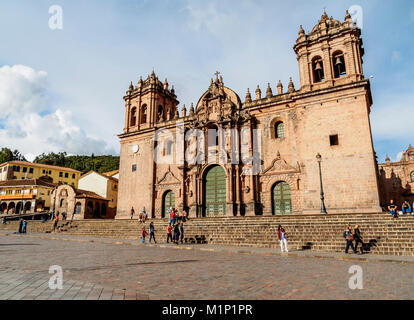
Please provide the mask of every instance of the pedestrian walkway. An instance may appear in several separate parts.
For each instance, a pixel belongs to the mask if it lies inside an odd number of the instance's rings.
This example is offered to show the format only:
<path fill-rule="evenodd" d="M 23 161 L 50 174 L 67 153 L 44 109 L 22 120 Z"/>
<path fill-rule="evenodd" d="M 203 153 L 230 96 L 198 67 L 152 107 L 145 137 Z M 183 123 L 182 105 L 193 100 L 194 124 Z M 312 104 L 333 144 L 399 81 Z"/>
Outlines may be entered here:
<path fill-rule="evenodd" d="M 403 261 L 400 257 L 378 261 L 378 257 L 328 254 L 292 252 L 282 254 L 276 250 L 268 249 L 207 245 L 143 244 L 138 240 L 126 240 L 55 234 L 17 234 L 1 232 L 0 237 L 0 299 L 93 299 L 159 299 L 169 301 L 183 299 L 197 300 L 214 299 L 246 300 L 253 299 L 385 299 L 414 299 L 413 266 L 410 260 Z M 49 273 L 50 266 L 60 266 L 62 273 L 63 288 L 59 290 L 49 289 L 48 282 L 54 275 Z M 349 284 L 355 267 L 359 268 L 363 279 L 363 290 L 353 290 Z M 367 259 L 356 262 L 355 258 Z"/>
<path fill-rule="evenodd" d="M 396 256 L 388 255 L 366 254 L 358 254 L 348 253 L 350 254 L 331 252 L 319 252 L 308 250 L 294 250 L 287 253 L 281 253 L 280 248 L 262 248 L 254 247 L 232 246 L 221 245 L 199 244 L 179 244 L 179 245 L 163 243 L 152 244 L 148 243 L 144 244 L 139 240 L 94 237 L 63 234 L 53 234 L 33 233 L 24 235 L 24 237 L 31 237 L 45 239 L 64 241 L 91 242 L 96 242 L 106 244 L 145 246 L 159 248 L 168 248 L 180 250 L 195 250 L 215 252 L 221 252 L 237 254 L 277 255 L 281 255 L 287 257 L 303 257 L 327 259 L 332 259 L 348 261 L 358 261 L 363 262 L 367 261 L 374 262 L 386 262 L 395 263 L 414 264 L 414 256 Z M 16 234 L 4 231 L 0 231 L 0 235 L 5 234 L 12 236 Z"/>

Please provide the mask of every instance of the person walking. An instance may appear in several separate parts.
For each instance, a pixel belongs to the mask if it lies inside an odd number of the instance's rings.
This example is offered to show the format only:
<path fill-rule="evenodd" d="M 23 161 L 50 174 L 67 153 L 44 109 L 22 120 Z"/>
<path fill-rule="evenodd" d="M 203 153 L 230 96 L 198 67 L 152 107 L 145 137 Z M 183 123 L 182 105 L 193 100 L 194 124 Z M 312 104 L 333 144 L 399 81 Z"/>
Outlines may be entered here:
<path fill-rule="evenodd" d="M 356 255 L 357 253 L 353 245 L 353 241 L 352 228 L 349 224 L 345 230 L 343 235 L 346 240 L 346 245 L 345 252 L 347 255 L 350 246 L 352 250 L 353 250 Z"/>
<path fill-rule="evenodd" d="M 182 245 L 184 238 L 184 224 L 182 221 L 180 224 L 179 230 L 180 236 L 180 241 Z"/>
<path fill-rule="evenodd" d="M 172 207 L 171 206 L 169 210 L 170 216 L 170 224 L 173 225 L 174 225 L 175 220 L 174 219 L 175 215 L 174 211 Z"/>
<path fill-rule="evenodd" d="M 389 204 L 388 209 L 391 215 L 393 215 L 394 218 L 398 218 L 397 207 L 394 203 L 394 200 L 391 199 Z"/>
<path fill-rule="evenodd" d="M 135 212 L 134 208 L 132 206 L 130 214 L 130 219 L 133 219 Z"/>
<path fill-rule="evenodd" d="M 25 220 L 23 220 L 22 229 L 22 233 L 26 233 L 27 223 L 27 221 Z"/>
<path fill-rule="evenodd" d="M 354 247 L 356 252 L 358 252 L 358 246 L 359 242 L 361 245 L 360 252 L 361 254 L 365 253 L 363 251 L 364 244 L 360 233 L 359 225 L 355 225 L 354 229 L 354 233 L 353 237 L 355 241 L 355 247 Z"/>
<path fill-rule="evenodd" d="M 141 238 L 142 236 L 142 243 L 145 243 L 145 238 L 148 233 L 146 231 L 144 226 L 142 229 Z"/>
<path fill-rule="evenodd" d="M 280 242 L 281 252 L 283 253 L 285 247 L 286 252 L 290 252 L 288 250 L 287 243 L 287 239 L 285 230 L 280 224 L 278 227 L 278 238 Z M 284 245 L 284 249 L 283 247 Z"/>
<path fill-rule="evenodd" d="M 174 232 L 173 239 L 174 243 L 178 245 L 179 236 L 180 234 L 179 227 L 179 223 L 176 223 L 174 226 Z"/>
<path fill-rule="evenodd" d="M 6 219 L 4 216 L 2 219 L 2 224 L 5 224 L 3 225 L 7 224 Z"/>
<path fill-rule="evenodd" d="M 59 214 L 56 214 L 54 221 L 53 227 L 53 231 L 55 231 L 58 225 L 59 218 Z"/>
<path fill-rule="evenodd" d="M 20 219 L 19 222 L 19 228 L 18 233 L 21 234 L 22 233 L 23 223 L 23 219 Z"/>
<path fill-rule="evenodd" d="M 155 237 L 155 229 L 152 221 L 149 226 L 149 232 L 150 234 L 149 243 L 151 243 L 151 239 L 153 239 L 155 244 L 157 243 Z"/>
<path fill-rule="evenodd" d="M 170 239 L 172 243 L 173 242 L 172 235 L 172 227 L 170 222 L 167 227 L 167 243 L 169 243 Z"/>

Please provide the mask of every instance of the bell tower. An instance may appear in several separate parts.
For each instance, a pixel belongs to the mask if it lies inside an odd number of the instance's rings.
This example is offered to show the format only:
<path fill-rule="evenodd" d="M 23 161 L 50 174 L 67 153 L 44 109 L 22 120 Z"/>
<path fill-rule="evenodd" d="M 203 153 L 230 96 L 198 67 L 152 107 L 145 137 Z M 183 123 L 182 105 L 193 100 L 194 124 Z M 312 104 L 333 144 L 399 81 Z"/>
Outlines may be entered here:
<path fill-rule="evenodd" d="M 178 117 L 177 105 L 179 104 L 174 88 L 169 89 L 169 85 L 166 78 L 164 84 L 160 81 L 154 72 L 143 81 L 141 77 L 136 87 L 131 83 L 124 97 L 125 105 L 125 122 L 124 133 L 129 133 L 155 127 L 159 123 L 171 120 Z"/>
<path fill-rule="evenodd" d="M 301 86 L 301 90 L 305 91 L 316 90 L 332 86 L 363 80 L 364 76 L 362 67 L 364 51 L 362 47 L 361 31 L 352 20 L 347 10 L 344 22 L 329 18 L 325 11 L 321 18 L 311 31 L 307 35 L 304 30 L 300 25 L 299 35 L 294 47 L 298 61 Z"/>

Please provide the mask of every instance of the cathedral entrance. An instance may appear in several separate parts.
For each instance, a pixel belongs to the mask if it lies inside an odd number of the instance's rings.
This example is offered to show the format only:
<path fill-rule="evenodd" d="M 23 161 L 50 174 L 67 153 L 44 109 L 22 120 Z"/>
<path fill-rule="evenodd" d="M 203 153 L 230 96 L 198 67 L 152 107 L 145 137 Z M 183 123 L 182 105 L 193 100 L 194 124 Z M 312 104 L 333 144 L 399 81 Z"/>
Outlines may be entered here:
<path fill-rule="evenodd" d="M 162 213 L 162 217 L 164 218 L 169 217 L 169 209 L 170 207 L 173 208 L 175 207 L 175 195 L 173 191 L 170 190 L 165 193 L 163 198 Z"/>
<path fill-rule="evenodd" d="M 272 189 L 272 211 L 273 215 L 279 215 L 290 214 L 292 213 L 291 196 L 291 192 L 289 184 L 283 181 L 275 183 Z"/>
<path fill-rule="evenodd" d="M 208 169 L 204 177 L 204 184 L 203 191 L 204 189 L 203 200 L 203 210 L 204 208 L 203 216 L 217 216 L 226 214 L 226 177 L 225 170 L 220 166 L 216 165 Z"/>

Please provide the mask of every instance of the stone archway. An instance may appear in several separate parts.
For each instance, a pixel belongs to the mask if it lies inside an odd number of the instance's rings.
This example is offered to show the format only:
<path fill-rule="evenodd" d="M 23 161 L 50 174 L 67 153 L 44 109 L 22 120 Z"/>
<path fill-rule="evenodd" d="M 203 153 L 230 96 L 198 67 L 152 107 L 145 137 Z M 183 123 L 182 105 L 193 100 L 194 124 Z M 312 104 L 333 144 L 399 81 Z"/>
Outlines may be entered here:
<path fill-rule="evenodd" d="M 80 214 L 82 209 L 82 204 L 79 202 L 78 201 L 75 205 L 74 212 L 74 214 Z"/>
<path fill-rule="evenodd" d="M 92 201 L 88 201 L 87 203 L 86 210 L 85 218 L 89 219 L 90 218 L 92 217 L 93 213 L 93 203 Z"/>
<path fill-rule="evenodd" d="M 226 215 L 226 172 L 221 166 L 217 165 L 213 165 L 206 170 L 204 174 L 203 181 L 203 216 L 222 216 Z"/>
<path fill-rule="evenodd" d="M 169 216 L 169 209 L 170 207 L 173 208 L 175 207 L 175 195 L 173 191 L 171 190 L 169 190 L 164 193 L 162 201 L 162 213 L 161 211 L 162 218 L 168 218 Z"/>
<path fill-rule="evenodd" d="M 22 214 L 23 212 L 23 202 L 18 202 L 16 206 L 16 208 L 15 213 L 18 214 Z"/>
<path fill-rule="evenodd" d="M 26 213 L 31 211 L 32 203 L 29 201 L 25 203 L 24 206 L 24 211 L 22 212 Z"/>
<path fill-rule="evenodd" d="M 9 214 L 14 214 L 15 212 L 15 204 L 14 202 L 10 202 L 8 205 L 7 212 Z"/>
<path fill-rule="evenodd" d="M 292 198 L 290 185 L 284 181 L 277 181 L 272 187 L 271 195 L 272 203 L 272 215 L 284 215 L 292 213 Z"/>
<path fill-rule="evenodd" d="M 2 214 L 7 213 L 7 204 L 8 203 L 5 202 L 1 203 L 0 208 L 0 213 Z"/>
<path fill-rule="evenodd" d="M 95 218 L 100 218 L 101 214 L 100 209 L 100 203 L 98 202 L 95 203 L 95 208 L 93 216 Z"/>

